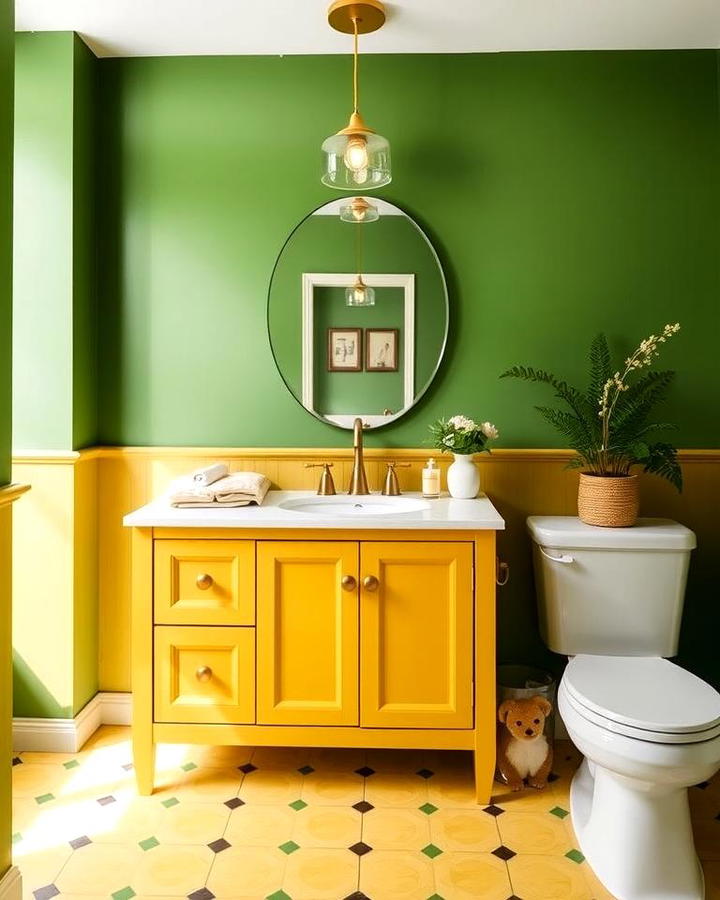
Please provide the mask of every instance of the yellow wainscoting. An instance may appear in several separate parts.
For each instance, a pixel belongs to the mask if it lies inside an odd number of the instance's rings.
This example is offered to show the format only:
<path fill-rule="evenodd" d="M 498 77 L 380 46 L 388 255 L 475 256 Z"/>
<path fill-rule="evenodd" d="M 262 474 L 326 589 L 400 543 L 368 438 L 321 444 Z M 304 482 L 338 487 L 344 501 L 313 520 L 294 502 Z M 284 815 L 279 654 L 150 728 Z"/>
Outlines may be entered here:
<path fill-rule="evenodd" d="M 306 463 L 331 462 L 338 491 L 347 487 L 352 466 L 351 449 L 271 449 L 100 447 L 58 457 L 23 456 L 15 459 L 14 478 L 42 486 L 46 502 L 34 504 L 16 529 L 16 537 L 26 549 L 15 556 L 15 566 L 27 568 L 26 595 L 37 597 L 37 585 L 47 582 L 47 575 L 38 568 L 36 551 L 42 529 L 51 528 L 58 497 L 65 489 L 61 478 L 56 485 L 48 474 L 48 466 L 75 466 L 93 459 L 96 463 L 99 624 L 99 688 L 108 691 L 127 691 L 130 687 L 130 533 L 122 525 L 123 515 L 163 492 L 172 478 L 214 461 L 226 462 L 232 470 L 252 469 L 268 475 L 276 489 L 316 489 L 319 471 L 305 468 Z M 527 612 L 533 607 L 531 562 L 524 521 L 531 514 L 576 515 L 577 471 L 564 468 L 572 455 L 566 450 L 499 449 L 479 457 L 482 485 L 506 520 L 506 532 L 498 534 L 498 554 L 511 565 L 511 583 L 499 592 L 500 617 L 508 610 Z M 686 488 L 682 494 L 652 475 L 642 479 L 642 515 L 675 517 L 696 531 L 700 544 L 690 569 L 702 572 L 704 581 L 710 580 L 720 557 L 720 530 L 715 527 L 716 511 L 720 502 L 720 449 L 681 451 Z M 411 463 L 397 472 L 402 490 L 419 490 L 422 469 L 429 454 L 427 449 L 372 449 L 366 449 L 366 464 L 371 490 L 380 490 L 387 461 L 396 460 Z M 538 643 L 534 622 L 522 620 L 500 637 L 499 658 L 527 658 L 528 648 Z M 92 518 L 93 502 L 88 496 L 80 503 Z M 443 473 L 451 459 L 440 457 Z M 92 582 L 90 570 L 84 576 Z"/>

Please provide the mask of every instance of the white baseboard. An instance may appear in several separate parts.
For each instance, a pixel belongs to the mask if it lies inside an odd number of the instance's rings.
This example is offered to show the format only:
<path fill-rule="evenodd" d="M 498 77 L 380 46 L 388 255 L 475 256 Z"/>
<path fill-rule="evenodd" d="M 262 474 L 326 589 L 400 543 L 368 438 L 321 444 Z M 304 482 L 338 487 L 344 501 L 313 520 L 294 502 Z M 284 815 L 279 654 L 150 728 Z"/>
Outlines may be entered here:
<path fill-rule="evenodd" d="M 110 692 L 99 692 L 74 718 L 62 719 L 38 718 L 13 718 L 13 749 L 17 751 L 36 751 L 73 753 L 78 751 L 94 732 L 103 724 L 127 725 L 131 724 L 132 695 L 128 693 Z"/>
<path fill-rule="evenodd" d="M 16 866 L 12 866 L 0 879 L 0 900 L 22 900 L 22 879 L 20 871 Z"/>

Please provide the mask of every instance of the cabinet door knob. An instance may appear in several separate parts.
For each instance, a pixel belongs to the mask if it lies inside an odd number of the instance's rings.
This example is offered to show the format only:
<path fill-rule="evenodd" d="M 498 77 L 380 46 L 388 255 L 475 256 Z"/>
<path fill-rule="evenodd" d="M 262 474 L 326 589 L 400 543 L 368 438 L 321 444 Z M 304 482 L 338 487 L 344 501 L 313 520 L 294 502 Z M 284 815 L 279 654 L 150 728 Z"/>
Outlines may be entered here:
<path fill-rule="evenodd" d="M 213 577 L 206 573 L 203 573 L 198 575 L 196 579 L 196 583 L 197 587 L 201 590 L 206 590 L 210 588 L 213 583 Z"/>
<path fill-rule="evenodd" d="M 379 585 L 379 581 L 377 577 L 373 575 L 367 575 L 363 580 L 363 587 L 368 591 L 372 592 L 377 591 Z"/>
<path fill-rule="evenodd" d="M 211 680 L 212 676 L 212 669 L 208 666 L 200 666 L 196 671 L 196 677 L 198 681 L 203 682 L 207 682 Z"/>
<path fill-rule="evenodd" d="M 346 575 L 342 577 L 341 583 L 342 587 L 345 591 L 352 591 L 356 589 L 357 583 L 355 577 L 351 575 Z"/>

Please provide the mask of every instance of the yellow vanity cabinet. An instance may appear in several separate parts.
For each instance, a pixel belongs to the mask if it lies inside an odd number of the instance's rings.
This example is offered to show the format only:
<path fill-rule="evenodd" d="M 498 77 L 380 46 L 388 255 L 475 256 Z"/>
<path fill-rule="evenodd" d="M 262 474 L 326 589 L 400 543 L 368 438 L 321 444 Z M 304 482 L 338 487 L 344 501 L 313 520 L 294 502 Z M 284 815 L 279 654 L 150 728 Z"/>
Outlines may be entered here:
<path fill-rule="evenodd" d="M 133 525 L 133 736 L 135 769 L 140 794 L 154 790 L 154 745 L 164 742 L 244 745 L 445 749 L 474 750 L 478 802 L 489 801 L 494 767 L 495 723 L 495 530 L 251 528 L 150 526 Z"/>

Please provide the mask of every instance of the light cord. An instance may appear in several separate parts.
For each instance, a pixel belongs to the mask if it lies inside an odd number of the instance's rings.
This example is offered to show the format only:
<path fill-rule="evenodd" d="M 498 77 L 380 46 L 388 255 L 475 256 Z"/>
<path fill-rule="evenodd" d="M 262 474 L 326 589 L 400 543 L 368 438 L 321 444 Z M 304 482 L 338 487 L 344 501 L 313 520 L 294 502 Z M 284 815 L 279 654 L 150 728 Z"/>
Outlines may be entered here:
<path fill-rule="evenodd" d="M 354 112 L 358 114 L 358 31 L 358 19 L 353 16 L 354 38 L 354 50 L 353 73 L 353 92 Z"/>

